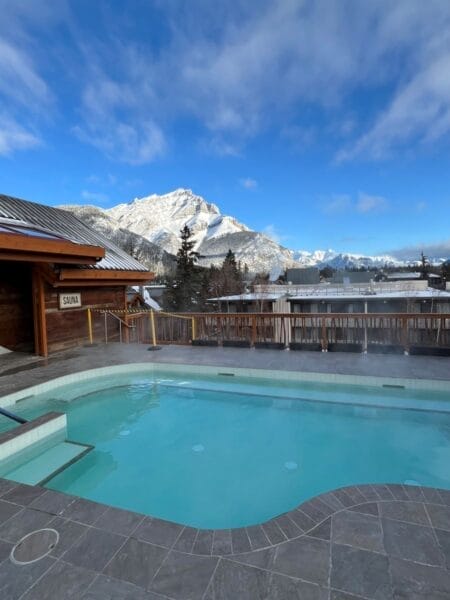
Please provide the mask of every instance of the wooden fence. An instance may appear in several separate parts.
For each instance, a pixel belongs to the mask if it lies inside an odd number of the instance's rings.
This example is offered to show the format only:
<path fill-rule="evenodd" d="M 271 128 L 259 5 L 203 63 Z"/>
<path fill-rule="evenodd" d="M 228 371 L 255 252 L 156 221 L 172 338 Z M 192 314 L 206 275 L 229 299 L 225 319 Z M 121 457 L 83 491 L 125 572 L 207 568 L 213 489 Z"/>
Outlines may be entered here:
<path fill-rule="evenodd" d="M 150 311 L 118 311 L 106 310 L 91 313 L 92 341 L 115 341 L 141 343 L 211 345 L 261 347 L 273 347 L 298 349 L 346 350 L 375 352 L 380 351 L 417 352 L 421 349 L 450 349 L 450 314 L 418 314 L 314 313 L 210 313 L 174 314 Z"/>

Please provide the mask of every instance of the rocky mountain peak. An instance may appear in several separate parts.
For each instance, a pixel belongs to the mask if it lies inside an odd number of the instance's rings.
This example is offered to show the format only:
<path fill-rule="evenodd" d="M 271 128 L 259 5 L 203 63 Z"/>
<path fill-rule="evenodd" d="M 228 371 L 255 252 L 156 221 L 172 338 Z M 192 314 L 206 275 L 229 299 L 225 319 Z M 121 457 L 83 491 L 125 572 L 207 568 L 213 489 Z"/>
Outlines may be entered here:
<path fill-rule="evenodd" d="M 115 231 L 117 240 L 127 232 L 144 241 L 139 246 L 147 249 L 144 242 L 150 243 L 152 260 L 158 256 L 152 249 L 157 248 L 164 252 L 164 265 L 173 263 L 173 256 L 177 253 L 180 243 L 180 230 L 187 224 L 193 233 L 196 244 L 195 248 L 201 255 L 200 263 L 205 266 L 220 265 L 230 248 L 242 265 L 246 264 L 251 272 L 269 272 L 273 274 L 279 274 L 287 268 L 315 266 L 320 268 L 328 265 L 335 268 L 353 268 L 390 265 L 398 266 L 402 263 L 389 256 L 365 256 L 357 254 L 341 253 L 332 250 L 298 251 L 285 248 L 262 233 L 253 231 L 234 217 L 223 215 L 217 205 L 209 202 L 189 189 L 180 188 L 162 195 L 155 194 L 135 199 L 128 203 L 120 204 L 107 210 L 90 206 L 71 207 L 82 220 L 105 231 Z M 157 270 L 153 264 L 151 270 Z"/>

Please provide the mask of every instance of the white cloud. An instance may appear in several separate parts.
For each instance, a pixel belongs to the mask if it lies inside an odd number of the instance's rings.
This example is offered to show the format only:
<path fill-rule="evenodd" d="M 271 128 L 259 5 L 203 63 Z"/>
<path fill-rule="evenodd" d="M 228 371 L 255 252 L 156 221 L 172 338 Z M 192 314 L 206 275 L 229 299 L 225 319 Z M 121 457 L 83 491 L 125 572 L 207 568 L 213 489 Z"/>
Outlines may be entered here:
<path fill-rule="evenodd" d="M 24 150 L 42 145 L 42 136 L 38 131 L 43 123 L 48 123 L 56 109 L 56 99 L 43 74 L 43 57 L 50 59 L 51 52 L 43 52 L 41 42 L 30 32 L 43 28 L 44 30 L 58 22 L 65 9 L 65 0 L 61 0 L 57 7 L 51 0 L 43 0 L 39 4 L 28 2 L 18 2 L 14 0 L 1 0 L 0 39 L 0 155 L 7 156 L 18 150 Z"/>
<path fill-rule="evenodd" d="M 323 207 L 323 212 L 330 215 L 358 213 L 363 215 L 377 213 L 386 210 L 389 206 L 388 201 L 383 197 L 360 192 L 354 200 L 350 195 L 334 195 Z"/>
<path fill-rule="evenodd" d="M 356 202 L 355 207 L 357 212 L 363 214 L 378 212 L 383 211 L 387 208 L 388 204 L 385 198 L 380 196 L 369 195 L 364 193 L 360 193 Z"/>
<path fill-rule="evenodd" d="M 444 138 L 450 131 L 450 3 L 446 0 L 409 0 L 366 2 L 348 0 L 344 2 L 289 0 L 278 1 L 266 0 L 257 3 L 235 2 L 232 7 L 208 8 L 208 3 L 178 2 L 163 3 L 169 14 L 174 38 L 156 67 L 153 61 L 150 71 L 153 75 L 161 68 L 174 74 L 173 85 L 164 89 L 169 92 L 168 105 L 195 116 L 209 129 L 230 144 L 242 143 L 279 122 L 286 132 L 300 133 L 309 126 L 301 116 L 299 125 L 294 115 L 307 113 L 310 107 L 321 110 L 326 123 L 332 123 L 335 144 L 345 136 L 346 145 L 335 154 L 338 162 L 362 157 L 372 159 L 384 158 L 394 151 L 412 151 L 409 142 L 416 140 L 427 142 Z M 353 104 L 350 118 L 347 108 L 359 92 L 365 95 L 358 102 L 367 107 L 366 96 L 376 94 L 380 88 L 383 92 L 374 108 L 385 105 L 374 118 L 373 112 L 358 114 L 359 104 Z"/>
<path fill-rule="evenodd" d="M 12 45 L 4 40 L 0 39 L 0 92 L 14 101 L 26 105 L 28 109 L 33 110 L 49 103 L 52 96 L 44 80 L 38 73 L 30 57 L 21 49 Z"/>
<path fill-rule="evenodd" d="M 255 190 L 258 186 L 258 184 L 256 180 L 248 177 L 247 178 L 243 178 L 239 180 L 240 185 L 246 189 L 251 190 Z"/>
<path fill-rule="evenodd" d="M 84 127 L 80 126 L 74 127 L 74 133 L 83 141 L 92 145 L 105 153 L 110 159 L 134 165 L 141 165 L 152 161 L 165 153 L 167 144 L 163 132 L 157 125 L 150 121 L 144 122 L 139 125 L 122 122 L 112 117 L 96 123 L 92 118 Z"/>
<path fill-rule="evenodd" d="M 209 138 L 200 140 L 199 148 L 205 153 L 210 154 L 214 154 L 221 157 L 240 157 L 242 154 L 242 142 L 230 141 L 225 140 L 222 136 L 213 136 Z"/>
<path fill-rule="evenodd" d="M 415 245 L 389 251 L 389 254 L 401 260 L 410 261 L 419 261 L 421 253 L 422 251 L 428 258 L 443 259 L 445 260 L 450 258 L 450 238 L 434 244 L 426 243 L 420 243 Z"/>
<path fill-rule="evenodd" d="M 384 109 L 380 111 L 370 127 L 337 153 L 336 160 L 340 162 L 360 158 L 365 158 L 379 160 L 388 158 L 395 152 L 411 149 L 411 144 L 419 145 L 433 143 L 440 139 L 445 139 L 450 133 L 450 34 L 449 13 L 450 3 L 442 13 L 442 24 L 437 24 L 429 40 L 424 41 L 419 34 L 417 47 L 413 51 L 414 60 L 406 62 L 406 74 L 399 78 L 399 84 Z"/>
<path fill-rule="evenodd" d="M 281 244 L 289 238 L 289 236 L 287 236 L 279 232 L 277 228 L 272 224 L 268 224 L 262 231 L 263 234 L 273 241 L 279 244 Z"/>
<path fill-rule="evenodd" d="M 274 128 L 301 147 L 326 139 L 326 147 L 334 154 L 336 143 L 345 144 L 336 153 L 337 162 L 360 158 L 377 159 L 427 143 L 446 139 L 450 131 L 450 7 L 448 0 L 378 0 L 374 2 L 318 0 L 262 0 L 255 2 L 212 3 L 207 0 L 166 0 L 156 2 L 165 33 L 157 42 L 124 38 L 112 11 L 108 16 L 108 27 L 100 29 L 96 40 L 81 27 L 76 2 L 71 8 L 62 0 L 58 3 L 42 0 L 38 3 L 1 0 L 0 45 L 0 92 L 8 100 L 8 116 L 22 123 L 22 114 L 48 114 L 57 103 L 44 75 L 48 67 L 75 95 L 77 120 L 73 129 L 83 141 L 94 146 L 110 158 L 132 164 L 146 164 L 167 152 L 169 130 L 177 120 L 194 119 L 201 127 L 199 134 L 204 150 L 226 157 L 242 155 L 249 139 Z M 51 48 L 44 51 L 31 30 L 40 27 L 49 37 L 64 18 L 69 43 L 65 45 L 63 59 Z M 63 65 L 69 74 L 57 72 Z"/>
<path fill-rule="evenodd" d="M 88 77 L 83 90 L 81 112 L 83 121 L 73 128 L 74 133 L 83 141 L 96 147 L 113 160 L 135 165 L 140 165 L 151 162 L 165 153 L 167 149 L 167 142 L 164 132 L 151 116 L 152 112 L 151 91 L 147 87 L 148 80 L 138 68 L 139 57 L 133 52 L 127 52 L 125 48 L 122 66 L 126 73 L 119 73 L 116 80 L 106 74 L 105 65 L 101 64 L 101 54 L 96 61 L 91 61 L 88 71 Z M 89 55 L 94 51 L 89 48 L 83 48 L 84 55 Z"/>
<path fill-rule="evenodd" d="M 323 207 L 323 211 L 328 214 L 336 214 L 345 212 L 351 210 L 352 206 L 352 202 L 350 196 L 346 195 L 336 195 L 331 198 Z"/>
<path fill-rule="evenodd" d="M 82 199 L 89 202 L 93 202 L 99 204 L 103 204 L 108 202 L 109 198 L 107 195 L 101 192 L 93 192 L 86 190 L 82 190 L 81 195 Z"/>
<path fill-rule="evenodd" d="M 12 155 L 15 151 L 28 149 L 36 147 L 42 144 L 42 143 L 38 136 L 24 128 L 7 115 L 0 115 L 0 156 L 7 156 Z"/>

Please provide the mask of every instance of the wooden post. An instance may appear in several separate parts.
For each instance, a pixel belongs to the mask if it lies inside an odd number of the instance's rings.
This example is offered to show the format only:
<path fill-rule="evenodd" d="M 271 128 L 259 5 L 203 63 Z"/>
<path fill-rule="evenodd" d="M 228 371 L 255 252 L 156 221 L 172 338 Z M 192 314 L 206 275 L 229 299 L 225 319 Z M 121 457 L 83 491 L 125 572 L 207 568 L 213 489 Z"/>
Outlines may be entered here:
<path fill-rule="evenodd" d="M 368 340 L 367 321 L 367 317 L 364 317 L 364 341 L 363 352 L 367 354 L 368 348 Z M 366 316 L 368 313 L 368 303 L 366 300 L 364 303 L 364 312 Z"/>
<path fill-rule="evenodd" d="M 87 311 L 88 331 L 90 344 L 93 344 L 93 337 L 92 320 L 91 309 L 89 308 L 88 307 Z"/>
<path fill-rule="evenodd" d="M 326 317 L 322 315 L 321 319 L 322 323 L 322 350 L 323 352 L 327 351 L 328 346 L 326 330 Z"/>
<path fill-rule="evenodd" d="M 193 317 L 191 318 L 192 332 L 192 340 L 193 342 L 196 338 L 196 324 L 195 317 Z"/>
<path fill-rule="evenodd" d="M 408 318 L 406 317 L 402 317 L 402 335 L 403 341 L 402 339 L 405 354 L 409 354 L 408 330 Z"/>
<path fill-rule="evenodd" d="M 125 335 L 125 343 L 129 343 L 129 332 L 128 319 L 128 315 L 126 311 L 124 314 L 124 319 L 125 327 L 124 331 Z"/>
<path fill-rule="evenodd" d="M 256 316 L 254 315 L 252 315 L 252 336 L 251 343 L 254 347 L 256 340 L 257 329 L 256 326 Z"/>
<path fill-rule="evenodd" d="M 42 356 L 47 357 L 48 355 L 48 348 L 46 322 L 45 307 L 45 297 L 43 280 L 38 265 L 34 265 L 32 273 L 33 314 L 35 341 L 35 353 Z"/>

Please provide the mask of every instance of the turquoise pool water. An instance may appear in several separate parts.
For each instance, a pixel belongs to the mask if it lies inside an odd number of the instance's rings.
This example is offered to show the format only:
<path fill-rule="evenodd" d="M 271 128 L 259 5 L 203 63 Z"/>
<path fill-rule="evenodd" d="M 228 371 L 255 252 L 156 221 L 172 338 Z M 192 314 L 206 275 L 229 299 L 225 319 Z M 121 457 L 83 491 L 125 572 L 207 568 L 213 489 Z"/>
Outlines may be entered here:
<path fill-rule="evenodd" d="M 313 384 L 271 382 L 220 376 L 203 377 L 165 373 L 150 375 L 141 374 L 105 378 L 75 386 L 67 386 L 16 404 L 14 410 L 30 418 L 55 409 L 67 413 L 69 439 L 96 446 L 94 450 L 51 480 L 47 487 L 189 525 L 208 528 L 236 527 L 258 523 L 291 509 L 309 497 L 339 486 L 362 483 L 415 481 L 423 485 L 450 488 L 450 398 L 444 393 Z M 433 407 L 433 411 L 387 408 L 405 403 L 416 408 Z"/>

